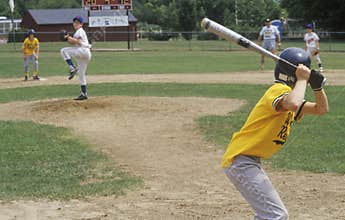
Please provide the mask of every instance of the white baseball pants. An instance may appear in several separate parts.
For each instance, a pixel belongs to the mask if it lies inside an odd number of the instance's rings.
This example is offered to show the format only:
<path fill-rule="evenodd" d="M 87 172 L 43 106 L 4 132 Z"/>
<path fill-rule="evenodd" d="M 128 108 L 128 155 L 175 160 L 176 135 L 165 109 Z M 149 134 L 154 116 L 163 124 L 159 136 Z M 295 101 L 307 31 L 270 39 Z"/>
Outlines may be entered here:
<path fill-rule="evenodd" d="M 83 86 L 87 84 L 86 79 L 86 74 L 87 66 L 91 59 L 91 53 L 89 48 L 75 47 L 65 47 L 67 48 L 62 48 L 61 51 L 60 51 L 63 58 L 65 60 L 71 59 L 71 57 L 75 58 L 77 60 L 78 66 L 78 70 L 79 75 L 80 85 L 84 85 Z"/>

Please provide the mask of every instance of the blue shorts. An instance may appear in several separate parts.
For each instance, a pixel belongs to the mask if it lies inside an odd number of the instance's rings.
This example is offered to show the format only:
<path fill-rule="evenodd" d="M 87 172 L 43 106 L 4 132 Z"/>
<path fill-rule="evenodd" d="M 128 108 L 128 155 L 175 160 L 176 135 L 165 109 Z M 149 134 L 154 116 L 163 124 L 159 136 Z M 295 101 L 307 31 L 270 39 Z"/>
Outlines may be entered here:
<path fill-rule="evenodd" d="M 262 47 L 267 50 L 271 51 L 276 49 L 276 41 L 274 40 L 264 40 L 262 44 Z"/>

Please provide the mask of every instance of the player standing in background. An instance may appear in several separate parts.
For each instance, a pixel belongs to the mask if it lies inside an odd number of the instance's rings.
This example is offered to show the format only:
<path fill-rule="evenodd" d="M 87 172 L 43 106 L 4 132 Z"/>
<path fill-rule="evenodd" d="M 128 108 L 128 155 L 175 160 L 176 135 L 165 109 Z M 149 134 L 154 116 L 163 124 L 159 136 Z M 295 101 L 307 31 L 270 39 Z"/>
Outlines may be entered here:
<path fill-rule="evenodd" d="M 87 35 L 83 28 L 83 17 L 78 16 L 73 19 L 73 26 L 76 31 L 73 36 L 66 35 L 65 37 L 70 44 L 74 45 L 74 47 L 67 47 L 61 49 L 61 54 L 63 58 L 68 64 L 70 70 L 68 79 L 71 80 L 79 72 L 79 77 L 81 88 L 81 95 L 73 100 L 84 100 L 88 99 L 87 89 L 86 74 L 87 66 L 91 59 L 91 52 L 90 50 L 91 46 L 88 40 Z M 72 57 L 76 59 L 78 64 L 77 68 L 73 63 Z"/>
<path fill-rule="evenodd" d="M 324 75 L 314 70 L 309 70 L 310 62 L 310 58 L 306 52 L 300 48 L 288 48 L 281 53 L 280 57 L 298 66 L 295 72 L 288 66 L 282 62 L 277 62 L 275 70 L 275 84 L 268 89 L 253 109 L 247 119 L 244 125 L 239 132 L 234 133 L 230 143 L 222 159 L 222 166 L 227 176 L 233 184 L 255 211 L 255 215 L 254 220 L 288 220 L 288 212 L 281 199 L 261 165 L 261 159 L 269 158 L 283 147 L 290 133 L 290 128 L 294 121 L 298 121 L 302 118 L 304 114 L 321 115 L 328 112 L 328 100 L 323 88 L 325 81 Z M 306 89 L 308 82 L 313 90 L 316 102 L 308 102 L 304 100 Z"/>
<path fill-rule="evenodd" d="M 271 52 L 275 54 L 276 54 L 276 41 L 277 39 L 278 47 L 279 49 L 281 46 L 280 32 L 279 31 L 276 26 L 271 25 L 271 23 L 270 19 L 266 19 L 265 21 L 265 25 L 261 30 L 259 34 L 259 36 L 258 40 L 260 44 L 262 41 L 262 47 Z M 264 68 L 265 57 L 263 54 L 261 57 L 261 62 L 260 69 L 263 70 Z"/>
<path fill-rule="evenodd" d="M 322 73 L 323 69 L 322 64 L 319 54 L 320 48 L 320 44 L 319 40 L 320 40 L 317 34 L 313 32 L 313 25 L 311 24 L 307 24 L 306 26 L 307 32 L 304 37 L 304 41 L 306 42 L 306 46 L 305 49 L 307 52 L 309 56 L 314 56 L 318 64 L 319 69 Z"/>
<path fill-rule="evenodd" d="M 27 34 L 27 38 L 24 40 L 22 48 L 24 63 L 24 81 L 27 81 L 29 77 L 29 68 L 30 60 L 32 60 L 33 64 L 33 78 L 34 80 L 38 80 L 40 79 L 38 75 L 38 69 L 39 49 L 39 41 L 35 36 L 35 32 L 33 29 L 29 29 Z"/>

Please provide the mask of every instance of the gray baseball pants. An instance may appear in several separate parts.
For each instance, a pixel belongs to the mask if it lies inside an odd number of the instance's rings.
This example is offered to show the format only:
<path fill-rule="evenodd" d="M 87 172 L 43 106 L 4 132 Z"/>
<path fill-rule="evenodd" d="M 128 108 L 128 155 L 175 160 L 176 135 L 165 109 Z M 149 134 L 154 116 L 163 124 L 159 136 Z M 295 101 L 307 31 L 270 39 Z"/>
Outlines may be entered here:
<path fill-rule="evenodd" d="M 35 54 L 33 54 L 29 56 L 25 56 L 24 63 L 24 69 L 25 73 L 29 72 L 29 63 L 31 59 L 33 63 L 33 69 L 34 71 L 38 71 L 38 60 L 36 60 Z"/>
<path fill-rule="evenodd" d="M 223 170 L 227 176 L 237 189 L 251 206 L 255 211 L 255 215 L 254 220 L 288 220 L 288 214 L 287 210 L 277 192 L 273 186 L 267 175 L 261 166 L 260 158 L 251 156 L 239 155 L 234 160 L 231 166 Z"/>

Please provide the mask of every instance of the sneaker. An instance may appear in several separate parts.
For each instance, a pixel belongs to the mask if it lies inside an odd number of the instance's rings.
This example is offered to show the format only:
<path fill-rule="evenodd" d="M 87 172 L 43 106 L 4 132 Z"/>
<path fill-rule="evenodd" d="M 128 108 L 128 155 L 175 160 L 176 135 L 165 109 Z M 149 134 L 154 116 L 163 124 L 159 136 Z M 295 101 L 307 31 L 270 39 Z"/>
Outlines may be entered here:
<path fill-rule="evenodd" d="M 70 70 L 70 74 L 68 78 L 69 80 L 73 79 L 76 74 L 77 74 L 78 70 L 77 68 L 74 68 Z"/>
<path fill-rule="evenodd" d="M 24 79 L 24 81 L 28 81 L 28 76 L 25 76 Z"/>
<path fill-rule="evenodd" d="M 40 80 L 39 76 L 37 75 L 35 76 L 33 76 L 33 80 Z"/>
<path fill-rule="evenodd" d="M 79 101 L 86 100 L 89 98 L 85 95 L 81 94 L 81 95 L 75 98 L 74 99 L 74 100 Z"/>

